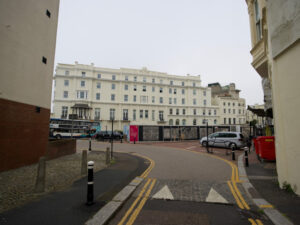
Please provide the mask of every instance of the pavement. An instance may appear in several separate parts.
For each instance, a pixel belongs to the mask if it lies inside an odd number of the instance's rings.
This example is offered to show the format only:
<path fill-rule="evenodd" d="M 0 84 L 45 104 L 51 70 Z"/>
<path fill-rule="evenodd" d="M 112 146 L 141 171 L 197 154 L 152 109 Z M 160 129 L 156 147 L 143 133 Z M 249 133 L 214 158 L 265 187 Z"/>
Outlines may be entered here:
<path fill-rule="evenodd" d="M 245 167 L 244 162 L 244 158 L 242 154 L 239 158 L 239 167 L 241 179 L 245 181 L 243 185 L 255 204 L 268 216 L 273 223 L 277 225 L 282 224 L 286 225 L 291 224 L 300 224 L 300 197 L 288 190 L 280 189 L 277 177 L 276 166 L 276 161 L 260 161 L 257 157 L 255 151 L 251 150 L 249 156 L 249 167 Z M 246 177 L 242 177 L 244 174 Z"/>
<path fill-rule="evenodd" d="M 101 209 L 108 202 L 127 185 L 138 176 L 142 174 L 147 168 L 149 163 L 145 159 L 128 154 L 122 153 L 114 153 L 116 163 L 98 172 L 94 173 L 94 204 L 90 206 L 86 206 L 87 184 L 87 178 L 85 177 L 73 183 L 71 187 L 63 191 L 51 193 L 36 201 L 27 204 L 21 207 L 10 210 L 0 214 L 0 225 L 16 225 L 20 224 L 43 225 L 53 224 L 60 225 L 70 224 L 74 225 L 78 224 L 82 225 Z M 137 186 L 139 181 L 135 181 Z"/>

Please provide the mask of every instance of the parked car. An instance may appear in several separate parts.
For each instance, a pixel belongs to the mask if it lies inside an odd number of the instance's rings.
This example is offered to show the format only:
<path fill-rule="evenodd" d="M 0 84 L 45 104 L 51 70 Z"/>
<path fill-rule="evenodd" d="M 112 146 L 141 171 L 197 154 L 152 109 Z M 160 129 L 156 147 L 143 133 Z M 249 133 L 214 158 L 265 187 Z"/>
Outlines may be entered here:
<path fill-rule="evenodd" d="M 95 138 L 98 140 L 111 139 L 112 132 L 110 131 L 100 131 L 96 133 Z M 123 139 L 123 135 L 122 133 L 118 131 L 114 131 L 113 134 L 113 138 L 118 140 Z"/>
<path fill-rule="evenodd" d="M 236 149 L 241 148 L 246 146 L 246 140 L 242 133 L 238 132 L 215 132 L 217 133 L 213 133 L 208 136 L 208 145 L 210 146 L 228 148 L 234 148 Z M 204 137 L 200 139 L 200 143 L 202 146 L 206 146 L 207 144 L 207 137 Z"/>

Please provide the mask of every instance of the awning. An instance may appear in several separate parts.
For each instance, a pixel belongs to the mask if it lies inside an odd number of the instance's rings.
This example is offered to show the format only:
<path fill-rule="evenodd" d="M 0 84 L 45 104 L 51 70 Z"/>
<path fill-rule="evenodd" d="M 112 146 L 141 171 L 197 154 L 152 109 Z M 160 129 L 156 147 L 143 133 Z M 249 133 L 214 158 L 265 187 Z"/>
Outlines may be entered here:
<path fill-rule="evenodd" d="M 273 118 L 273 115 L 272 108 L 271 108 L 266 111 L 263 110 L 265 109 L 257 109 L 253 108 L 248 105 L 248 106 L 247 110 L 251 111 L 254 114 L 260 117 L 266 117 Z"/>
<path fill-rule="evenodd" d="M 86 109 L 90 109 L 92 108 L 87 105 L 89 104 L 76 104 L 70 108 L 81 108 Z"/>

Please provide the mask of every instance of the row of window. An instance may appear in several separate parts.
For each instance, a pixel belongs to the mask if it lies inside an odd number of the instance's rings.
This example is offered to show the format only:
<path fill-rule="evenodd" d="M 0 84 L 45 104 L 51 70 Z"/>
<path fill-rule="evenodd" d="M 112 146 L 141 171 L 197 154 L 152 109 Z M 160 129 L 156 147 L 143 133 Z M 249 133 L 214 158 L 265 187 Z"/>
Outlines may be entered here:
<path fill-rule="evenodd" d="M 127 75 L 125 75 L 124 79 L 125 81 L 129 81 L 129 76 Z M 133 79 L 134 82 L 137 82 L 138 81 L 138 77 L 136 76 L 134 76 Z M 86 77 L 86 72 L 82 71 L 81 74 L 82 77 Z M 145 77 L 143 77 L 142 82 L 147 82 L 147 78 Z M 65 73 L 65 75 L 69 75 L 70 73 L 70 71 L 66 70 Z M 101 74 L 97 74 L 97 78 L 100 79 L 102 78 Z M 172 85 L 174 85 L 174 81 L 172 80 L 170 80 L 169 84 Z M 112 75 L 112 80 L 116 80 L 116 75 Z M 156 83 L 156 82 L 155 78 L 151 78 L 152 82 L 152 83 Z M 185 86 L 185 82 L 183 81 L 181 81 L 181 86 Z M 192 85 L 194 87 L 196 87 L 196 82 L 193 82 Z M 163 79 L 160 79 L 160 84 L 163 84 Z"/>
<path fill-rule="evenodd" d="M 88 95 L 88 91 L 77 91 L 77 99 L 87 99 Z M 141 103 L 145 104 L 150 103 L 150 101 L 148 101 L 148 96 L 140 96 L 140 103 Z M 169 98 L 169 104 L 177 104 L 177 98 Z M 69 91 L 64 91 L 63 94 L 63 98 L 67 98 L 69 97 L 68 92 Z M 111 101 L 115 101 L 116 100 L 116 96 L 115 94 L 111 94 Z M 129 100 L 129 99 L 128 95 L 124 95 L 124 102 L 128 102 Z M 159 97 L 159 103 L 163 104 L 164 103 L 164 99 L 163 97 Z M 100 93 L 96 93 L 96 97 L 95 95 L 96 100 L 100 100 Z M 137 102 L 137 96 L 135 95 L 133 95 L 133 102 Z M 151 100 L 151 103 L 155 103 L 155 96 L 152 96 Z M 185 105 L 185 98 L 182 98 L 181 100 L 181 104 L 184 105 Z M 194 98 L 193 101 L 193 105 L 197 105 L 197 99 Z M 206 99 L 204 99 L 203 102 L 204 105 L 208 104 L 207 103 Z"/>
<path fill-rule="evenodd" d="M 207 115 L 212 115 L 212 111 L 213 113 L 213 115 L 217 115 L 217 110 L 213 110 L 213 112 L 211 109 L 207 110 L 203 109 L 202 111 L 202 115 L 206 115 L 206 111 L 207 111 Z M 180 110 L 181 109 L 177 109 L 174 111 L 174 115 L 180 115 Z M 198 115 L 197 110 L 198 109 L 193 109 L 193 115 Z M 182 109 L 182 113 L 181 115 L 186 115 L 186 109 Z M 169 110 L 169 114 L 172 115 L 173 115 L 173 110 L 171 107 Z"/>
<path fill-rule="evenodd" d="M 175 87 L 174 89 L 170 88 L 169 89 L 169 94 L 177 94 L 177 90 Z M 69 86 L 69 80 L 64 80 L 64 86 Z M 147 86 L 143 85 L 145 86 L 142 86 L 142 91 L 145 92 L 147 91 Z M 96 85 L 97 89 L 99 89 L 101 88 L 101 84 L 99 81 Z M 114 90 L 116 89 L 116 85 L 114 84 L 115 83 L 111 84 L 111 89 Z M 129 85 L 127 84 L 124 85 L 124 90 L 129 90 Z M 85 81 L 81 81 L 80 84 L 81 87 L 85 87 Z M 134 85 L 133 87 L 133 91 L 137 91 L 137 85 Z M 197 94 L 197 90 L 195 89 L 193 89 L 193 95 L 195 95 Z M 161 93 L 163 93 L 163 89 L 161 86 L 159 89 L 160 94 Z M 185 94 L 185 89 L 181 89 L 181 94 Z M 156 87 L 152 86 L 152 92 L 155 92 L 155 88 Z M 206 96 L 206 91 L 203 91 L 203 96 Z"/>
<path fill-rule="evenodd" d="M 235 115 L 236 111 L 235 109 L 230 110 L 232 109 L 226 109 L 228 110 L 224 109 L 223 108 L 223 112 L 226 113 L 230 114 L 232 112 L 233 115 L 234 113 Z M 238 112 L 238 114 L 241 114 L 243 112 L 244 115 L 244 108 L 243 110 L 239 109 Z"/>
<path fill-rule="evenodd" d="M 142 119 L 149 119 L 149 110 L 140 110 L 139 113 L 139 118 Z M 99 120 L 101 119 L 100 112 L 101 109 L 99 108 L 95 108 L 94 112 L 95 112 L 94 118 L 95 120 Z M 68 107 L 66 106 L 62 106 L 62 112 L 61 117 L 63 118 L 67 118 L 68 112 Z M 123 115 L 122 119 L 125 120 L 129 120 L 128 111 L 128 109 L 123 109 L 122 115 Z M 158 111 L 158 117 L 160 121 L 164 121 L 164 111 Z M 111 108 L 110 111 L 110 120 L 114 120 L 115 118 L 115 109 Z M 135 108 L 132 112 L 132 119 L 135 120 L 137 119 L 137 111 Z M 155 119 L 155 110 L 151 110 L 151 118 L 153 122 Z"/>
<path fill-rule="evenodd" d="M 238 103 L 238 106 L 244 106 L 244 103 Z M 230 106 L 231 106 L 231 102 L 227 102 L 227 105 Z M 223 102 L 223 106 L 226 106 L 226 102 Z M 235 106 L 235 104 L 233 101 L 232 106 Z"/>
<path fill-rule="evenodd" d="M 137 118 L 137 112 L 140 119 L 149 119 L 150 115 L 150 110 L 139 110 L 139 112 L 135 109 L 132 112 L 132 118 L 134 122 Z M 101 114 L 100 116 L 101 109 L 99 108 L 95 108 L 94 113 L 95 111 L 94 118 L 96 120 L 100 120 L 101 118 Z M 122 119 L 126 121 L 130 119 L 129 118 L 128 109 L 123 109 L 122 114 Z M 61 117 L 63 118 L 67 118 L 68 112 L 68 107 L 66 106 L 62 106 L 62 112 Z M 158 117 L 159 121 L 164 121 L 164 111 L 158 111 Z M 115 109 L 111 108 L 110 111 L 110 120 L 114 120 L 115 118 Z M 155 110 L 151 110 L 151 120 L 155 122 Z M 175 121 L 175 125 L 180 125 L 180 121 L 181 120 L 177 119 Z M 193 118 L 193 125 L 197 125 L 197 119 Z M 182 119 L 182 121 L 181 125 L 186 125 L 186 119 Z M 173 123 L 173 119 L 169 119 L 169 125 L 174 125 Z M 207 119 L 203 119 L 201 124 L 206 124 Z M 214 124 L 217 124 L 217 120 L 215 118 L 214 120 Z"/>
<path fill-rule="evenodd" d="M 236 124 L 237 121 L 236 118 L 224 118 L 224 124 L 230 124 L 228 125 L 235 124 Z M 245 119 L 241 118 L 239 118 L 239 124 L 245 123 Z"/>

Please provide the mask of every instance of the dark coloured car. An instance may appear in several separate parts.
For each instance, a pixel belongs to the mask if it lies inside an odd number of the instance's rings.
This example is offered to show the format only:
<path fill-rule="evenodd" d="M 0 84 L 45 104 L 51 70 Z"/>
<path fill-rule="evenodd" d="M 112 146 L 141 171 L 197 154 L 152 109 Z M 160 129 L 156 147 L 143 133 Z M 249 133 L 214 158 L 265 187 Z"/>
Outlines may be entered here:
<path fill-rule="evenodd" d="M 100 131 L 96 134 L 95 138 L 98 140 L 100 140 L 111 139 L 112 133 L 111 131 Z M 123 134 L 121 132 L 115 131 L 113 133 L 113 139 L 117 139 L 118 140 L 123 139 Z"/>

